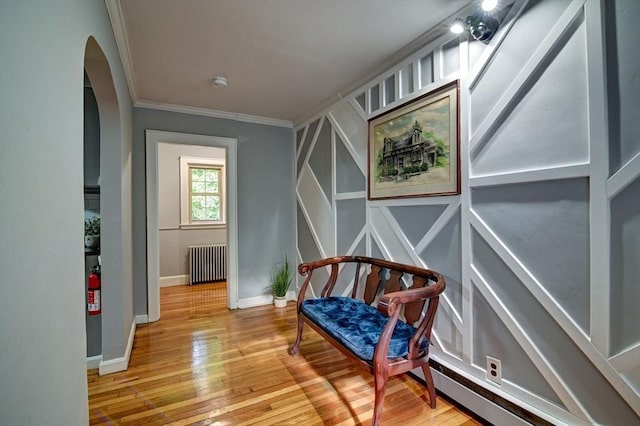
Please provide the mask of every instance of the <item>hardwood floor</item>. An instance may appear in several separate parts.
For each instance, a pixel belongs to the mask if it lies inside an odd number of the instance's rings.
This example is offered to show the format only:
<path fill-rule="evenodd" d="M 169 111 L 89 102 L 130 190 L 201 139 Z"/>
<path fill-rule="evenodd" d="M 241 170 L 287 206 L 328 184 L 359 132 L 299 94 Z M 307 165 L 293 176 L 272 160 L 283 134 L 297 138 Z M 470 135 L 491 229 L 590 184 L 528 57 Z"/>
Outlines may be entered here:
<path fill-rule="evenodd" d="M 231 311 L 226 308 L 226 283 L 161 288 L 161 321 L 137 327 L 128 371 L 101 376 L 94 369 L 88 372 L 90 424 L 256 425 L 287 424 L 306 425 L 349 425 L 370 424 L 373 400 L 373 377 L 357 368 L 340 353 L 309 328 L 305 327 L 304 337 L 298 356 L 292 357 L 286 351 L 295 339 L 296 324 L 295 303 L 291 301 L 284 310 L 268 306 Z M 389 380 L 382 419 L 382 425 L 479 425 L 477 421 L 438 396 L 436 410 L 429 409 L 425 388 L 411 378 L 405 376 Z"/>

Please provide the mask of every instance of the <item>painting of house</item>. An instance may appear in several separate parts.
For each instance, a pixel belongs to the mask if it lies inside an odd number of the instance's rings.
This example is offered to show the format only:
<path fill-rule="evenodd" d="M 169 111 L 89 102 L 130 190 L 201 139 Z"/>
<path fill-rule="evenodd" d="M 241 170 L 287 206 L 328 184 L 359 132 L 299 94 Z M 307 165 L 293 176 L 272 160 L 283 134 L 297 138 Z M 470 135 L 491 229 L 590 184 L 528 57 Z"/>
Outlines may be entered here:
<path fill-rule="evenodd" d="M 409 135 L 402 139 L 398 140 L 385 136 L 382 154 L 382 159 L 383 175 L 379 178 L 383 180 L 386 176 L 416 174 L 428 171 L 430 168 L 435 166 L 437 158 L 437 150 L 433 139 L 425 139 L 420 125 L 416 120 Z"/>

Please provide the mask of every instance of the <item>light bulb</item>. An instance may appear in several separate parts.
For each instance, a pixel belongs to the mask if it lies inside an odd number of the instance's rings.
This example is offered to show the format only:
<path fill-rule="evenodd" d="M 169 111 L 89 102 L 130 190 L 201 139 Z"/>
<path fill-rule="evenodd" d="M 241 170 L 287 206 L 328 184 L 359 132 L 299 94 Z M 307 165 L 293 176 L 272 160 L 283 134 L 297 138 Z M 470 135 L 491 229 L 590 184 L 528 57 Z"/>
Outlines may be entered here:
<path fill-rule="evenodd" d="M 482 4 L 481 6 L 483 10 L 487 12 L 492 10 L 495 9 L 498 3 L 498 0 L 483 0 Z"/>
<path fill-rule="evenodd" d="M 458 18 L 453 23 L 450 28 L 450 31 L 456 34 L 460 34 L 464 31 L 465 27 L 465 23 L 462 19 Z"/>

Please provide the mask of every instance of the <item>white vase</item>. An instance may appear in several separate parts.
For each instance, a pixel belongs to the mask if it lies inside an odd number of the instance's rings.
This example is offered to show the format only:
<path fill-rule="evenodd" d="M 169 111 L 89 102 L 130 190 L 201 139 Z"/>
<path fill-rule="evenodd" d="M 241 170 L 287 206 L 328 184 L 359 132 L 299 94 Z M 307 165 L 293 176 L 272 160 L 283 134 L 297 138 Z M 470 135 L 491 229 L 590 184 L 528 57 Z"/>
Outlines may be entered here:
<path fill-rule="evenodd" d="M 274 296 L 274 303 L 275 307 L 279 308 L 283 308 L 287 306 L 287 301 L 286 297 L 278 297 Z"/>
<path fill-rule="evenodd" d="M 100 236 L 98 235 L 85 235 L 85 247 L 89 249 L 97 249 L 100 240 Z"/>

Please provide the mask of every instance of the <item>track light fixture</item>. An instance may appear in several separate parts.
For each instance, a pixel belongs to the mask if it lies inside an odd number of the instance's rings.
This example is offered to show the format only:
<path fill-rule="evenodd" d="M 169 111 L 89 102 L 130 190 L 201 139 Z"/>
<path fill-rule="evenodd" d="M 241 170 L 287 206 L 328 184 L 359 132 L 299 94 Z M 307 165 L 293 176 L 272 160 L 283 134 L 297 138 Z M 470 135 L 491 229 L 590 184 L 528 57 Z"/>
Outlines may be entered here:
<path fill-rule="evenodd" d="M 500 24 L 494 13 L 488 13 L 495 10 L 498 5 L 498 0 L 483 0 L 481 7 L 483 9 L 476 12 L 469 16 L 465 20 L 458 18 L 453 22 L 450 28 L 451 32 L 456 34 L 460 34 L 468 30 L 472 38 L 487 44 L 497 30 Z"/>

